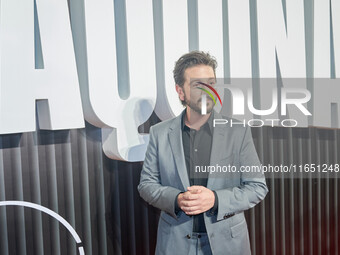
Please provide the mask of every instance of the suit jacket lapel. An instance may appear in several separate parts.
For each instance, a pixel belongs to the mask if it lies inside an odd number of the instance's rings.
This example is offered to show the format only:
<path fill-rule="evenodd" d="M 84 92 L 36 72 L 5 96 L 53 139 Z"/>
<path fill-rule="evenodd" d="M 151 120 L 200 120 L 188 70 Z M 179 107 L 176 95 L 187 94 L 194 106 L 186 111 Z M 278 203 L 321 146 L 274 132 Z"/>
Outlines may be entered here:
<path fill-rule="evenodd" d="M 213 136 L 212 147 L 210 157 L 210 166 L 216 166 L 218 162 L 219 163 L 221 158 L 222 158 L 223 153 L 223 149 L 225 141 L 224 135 L 225 137 L 225 131 L 223 127 L 223 125 L 218 125 L 215 127 L 213 127 L 214 131 L 213 132 Z M 215 185 L 213 185 L 214 181 L 216 178 L 211 177 L 210 173 L 208 177 L 207 188 L 211 188 Z M 222 115 L 218 113 L 215 110 L 214 115 L 214 119 L 223 119 Z"/>
<path fill-rule="evenodd" d="M 184 114 L 185 110 L 183 110 L 181 114 L 175 118 L 169 128 L 169 140 L 173 155 L 175 159 L 176 168 L 177 170 L 183 186 L 184 190 L 186 190 L 190 185 L 187 169 L 185 161 L 183 145 L 182 139 L 181 120 L 183 114 Z"/>
<path fill-rule="evenodd" d="M 186 112 L 183 110 L 181 114 L 175 118 L 169 128 L 169 140 L 173 155 L 174 155 L 176 167 L 183 186 L 184 190 L 191 185 L 190 184 L 185 161 L 183 145 L 182 138 L 181 121 L 182 115 Z M 223 129 L 223 125 L 217 125 L 215 128 L 214 126 L 212 146 L 210 157 L 210 166 L 217 165 L 222 157 L 223 153 L 222 147 L 223 148 L 225 141 L 225 130 Z M 207 188 L 212 188 L 215 178 L 210 178 L 210 173 L 209 175 L 207 184 Z M 223 119 L 222 115 L 214 111 L 214 119 Z"/>

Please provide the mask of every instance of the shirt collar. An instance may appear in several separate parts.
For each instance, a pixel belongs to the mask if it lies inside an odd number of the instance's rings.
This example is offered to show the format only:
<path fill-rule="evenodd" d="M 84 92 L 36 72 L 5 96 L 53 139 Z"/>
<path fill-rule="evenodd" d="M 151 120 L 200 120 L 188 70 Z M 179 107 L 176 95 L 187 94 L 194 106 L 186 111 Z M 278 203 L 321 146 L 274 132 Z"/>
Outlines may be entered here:
<path fill-rule="evenodd" d="M 208 129 L 211 133 L 212 135 L 213 127 L 214 111 L 215 113 L 214 109 L 211 112 L 211 113 L 207 121 L 203 124 L 201 128 L 206 128 L 204 127 L 208 128 Z M 185 123 L 184 119 L 186 115 L 187 111 L 187 107 L 184 111 L 183 115 L 182 113 L 181 124 L 181 128 L 183 132 L 184 128 L 184 127 L 188 127 L 189 129 L 189 127 L 185 125 Z"/>

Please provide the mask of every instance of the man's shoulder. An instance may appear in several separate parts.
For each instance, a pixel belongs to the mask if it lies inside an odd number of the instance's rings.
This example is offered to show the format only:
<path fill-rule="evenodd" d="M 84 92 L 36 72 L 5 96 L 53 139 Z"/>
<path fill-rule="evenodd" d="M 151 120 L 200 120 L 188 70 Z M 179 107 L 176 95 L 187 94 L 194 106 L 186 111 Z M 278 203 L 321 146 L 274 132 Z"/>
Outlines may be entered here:
<path fill-rule="evenodd" d="M 175 117 L 159 122 L 154 125 L 152 127 L 154 133 L 163 132 L 169 128 L 170 128 L 170 127 L 177 118 L 181 117 L 179 116 Z"/>

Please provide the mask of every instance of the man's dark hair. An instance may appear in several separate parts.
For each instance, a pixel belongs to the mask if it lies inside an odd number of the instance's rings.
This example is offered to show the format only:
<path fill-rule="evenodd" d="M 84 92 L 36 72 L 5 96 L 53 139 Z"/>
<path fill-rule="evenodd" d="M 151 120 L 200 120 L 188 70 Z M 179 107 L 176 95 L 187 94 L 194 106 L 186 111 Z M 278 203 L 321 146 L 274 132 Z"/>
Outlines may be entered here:
<path fill-rule="evenodd" d="M 217 66 L 217 63 L 215 59 L 208 53 L 201 51 L 192 51 L 180 57 L 175 64 L 175 67 L 173 72 L 175 83 L 182 87 L 183 87 L 185 80 L 184 74 L 186 69 L 195 66 L 202 65 L 206 65 L 212 67 L 214 74 Z"/>

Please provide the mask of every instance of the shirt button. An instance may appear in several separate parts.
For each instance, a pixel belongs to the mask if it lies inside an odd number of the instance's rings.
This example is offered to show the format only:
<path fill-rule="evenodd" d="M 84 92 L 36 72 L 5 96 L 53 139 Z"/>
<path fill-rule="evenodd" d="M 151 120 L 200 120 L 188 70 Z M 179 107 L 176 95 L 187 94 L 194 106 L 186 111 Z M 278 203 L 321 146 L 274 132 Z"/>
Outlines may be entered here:
<path fill-rule="evenodd" d="M 194 149 L 195 152 L 197 152 L 197 149 Z"/>
<path fill-rule="evenodd" d="M 192 238 L 191 237 L 189 234 L 185 237 L 188 239 Z"/>

